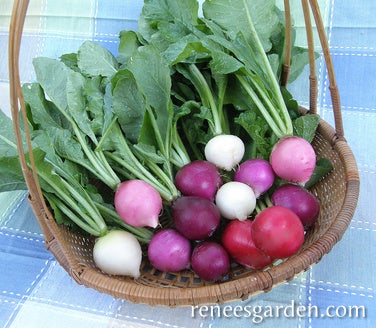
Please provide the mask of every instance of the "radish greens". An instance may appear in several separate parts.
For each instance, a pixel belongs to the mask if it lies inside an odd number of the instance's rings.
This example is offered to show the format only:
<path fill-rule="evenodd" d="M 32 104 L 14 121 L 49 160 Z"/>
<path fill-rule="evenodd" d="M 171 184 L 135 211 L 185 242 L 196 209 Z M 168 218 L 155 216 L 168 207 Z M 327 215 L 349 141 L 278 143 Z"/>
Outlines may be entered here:
<path fill-rule="evenodd" d="M 299 76 L 308 62 L 307 50 L 293 45 L 291 49 L 285 49 L 285 25 L 283 12 L 277 8 L 275 0 L 205 0 L 201 8 L 196 0 L 145 0 L 137 31 L 120 31 L 117 57 L 94 41 L 86 41 L 73 53 L 65 54 L 57 59 L 38 57 L 33 60 L 37 81 L 24 84 L 22 88 L 37 172 L 43 194 L 53 212 L 57 222 L 97 237 L 106 237 L 113 228 L 130 231 L 140 242 L 149 243 L 155 232 L 148 227 L 157 228 L 160 214 L 188 190 L 196 176 L 199 164 L 206 164 L 202 170 L 212 172 L 209 180 L 201 179 L 199 195 L 207 198 L 207 202 L 223 203 L 220 208 L 223 217 L 246 220 L 256 207 L 256 199 L 267 190 L 260 191 L 255 195 L 251 187 L 242 182 L 230 181 L 238 165 L 247 159 L 268 160 L 274 146 L 281 138 L 297 136 L 311 143 L 320 120 L 316 114 L 300 115 L 298 105 L 286 87 L 281 87 L 281 77 L 285 51 L 291 51 L 291 81 Z M 0 152 L 0 191 L 26 189 L 18 159 L 11 120 L 1 113 Z M 153 221 L 147 214 L 139 218 L 131 217 L 145 202 L 145 191 L 140 192 L 124 190 L 129 180 L 138 185 L 138 190 L 149 190 L 154 196 Z M 325 159 L 319 159 L 314 175 L 314 181 L 298 181 L 312 185 L 332 168 Z M 234 205 L 241 197 L 228 188 L 239 184 L 245 199 L 252 198 L 245 208 L 234 209 Z M 218 149 L 222 156 L 227 154 L 226 161 L 216 161 Z M 132 212 L 123 197 L 126 193 L 128 203 L 133 203 Z M 138 261 L 132 272 L 137 276 L 139 265 Z M 182 172 L 192 172 L 182 179 Z M 213 140 L 220 140 L 213 149 Z M 237 143 L 239 148 L 231 148 Z M 198 197 L 194 192 L 190 197 Z M 226 199 L 233 201 L 225 204 Z"/>

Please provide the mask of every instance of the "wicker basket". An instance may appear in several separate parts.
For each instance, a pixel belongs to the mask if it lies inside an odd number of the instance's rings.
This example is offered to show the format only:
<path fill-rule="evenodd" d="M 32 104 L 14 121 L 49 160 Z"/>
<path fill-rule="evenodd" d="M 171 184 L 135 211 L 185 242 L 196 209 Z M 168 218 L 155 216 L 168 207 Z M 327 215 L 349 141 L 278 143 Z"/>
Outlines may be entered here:
<path fill-rule="evenodd" d="M 233 267 L 229 275 L 229 279 L 220 283 L 209 283 L 202 281 L 189 270 L 177 274 L 163 273 L 154 269 L 145 260 L 142 265 L 140 278 L 136 280 L 128 277 L 116 277 L 103 274 L 95 267 L 92 257 L 92 250 L 94 239 L 70 232 L 63 226 L 57 225 L 42 195 L 35 168 L 29 169 L 26 163 L 20 134 L 19 115 L 26 117 L 19 75 L 19 56 L 22 31 L 28 4 L 28 0 L 15 0 L 13 9 L 9 42 L 9 64 L 12 113 L 20 157 L 20 161 L 29 190 L 29 201 L 44 234 L 46 247 L 51 251 L 61 265 L 77 283 L 136 303 L 144 303 L 152 305 L 183 306 L 225 302 L 234 300 L 245 299 L 257 293 L 268 291 L 275 286 L 292 279 L 299 273 L 308 269 L 330 251 L 341 238 L 350 223 L 356 207 L 359 190 L 359 178 L 356 162 L 344 136 L 341 115 L 338 89 L 336 85 L 332 62 L 317 0 L 301 0 L 305 19 L 310 60 L 310 100 L 309 111 L 315 114 L 317 102 L 317 87 L 311 14 L 314 18 L 324 55 L 328 73 L 335 121 L 335 129 L 321 119 L 313 144 L 319 157 L 326 157 L 332 162 L 334 169 L 330 175 L 314 186 L 312 192 L 319 198 L 321 205 L 321 213 L 317 223 L 307 234 L 304 245 L 298 254 L 278 264 L 261 271 L 254 271 L 238 266 Z M 286 26 L 286 37 L 287 47 L 291 42 L 290 26 L 291 28 L 289 1 L 285 0 Z M 289 70 L 290 54 L 286 54 L 282 84 L 287 84 Z M 31 154 L 30 136 L 25 125 L 28 142 L 28 150 Z"/>

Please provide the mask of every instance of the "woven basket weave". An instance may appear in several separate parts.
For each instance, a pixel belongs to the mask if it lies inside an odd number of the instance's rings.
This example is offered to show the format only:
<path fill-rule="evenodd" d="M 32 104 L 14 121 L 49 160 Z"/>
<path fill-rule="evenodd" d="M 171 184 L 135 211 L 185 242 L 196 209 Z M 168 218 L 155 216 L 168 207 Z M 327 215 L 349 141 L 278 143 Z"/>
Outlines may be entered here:
<path fill-rule="evenodd" d="M 26 130 L 28 149 L 23 149 L 19 124 L 21 115 L 26 123 L 26 115 L 21 88 L 19 70 L 19 57 L 23 26 L 28 4 L 28 0 L 14 0 L 9 40 L 9 64 L 12 113 L 21 164 L 29 191 L 29 201 L 44 234 L 45 244 L 62 266 L 77 283 L 136 303 L 144 303 L 152 305 L 183 306 L 225 302 L 234 300 L 245 299 L 260 292 L 268 291 L 275 286 L 292 279 L 299 273 L 308 269 L 330 251 L 341 238 L 350 223 L 356 207 L 359 190 L 359 178 L 356 162 L 344 136 L 341 114 L 340 101 L 327 40 L 317 0 L 301 0 L 306 25 L 310 62 L 310 96 L 309 113 L 316 113 L 317 99 L 317 85 L 311 17 L 314 18 L 325 60 L 329 79 L 335 123 L 335 129 L 321 119 L 313 144 L 318 157 L 327 157 L 335 168 L 328 176 L 313 187 L 312 191 L 319 199 L 321 206 L 320 216 L 313 229 L 309 230 L 306 236 L 304 245 L 298 254 L 280 263 L 261 271 L 254 271 L 238 266 L 233 267 L 229 275 L 229 279 L 220 283 L 208 283 L 201 280 L 189 270 L 173 274 L 156 271 L 145 259 L 142 265 L 140 278 L 118 277 L 109 276 L 102 273 L 95 267 L 92 257 L 92 250 L 94 239 L 68 231 L 64 226 L 57 225 L 42 195 L 32 155 L 30 159 L 33 166 L 29 169 L 24 156 L 25 151 L 33 153 L 27 126 L 22 127 Z M 286 49 L 290 49 L 291 39 L 291 25 L 289 1 L 285 0 L 286 30 Z M 282 84 L 287 85 L 289 70 L 290 54 L 286 52 Z"/>

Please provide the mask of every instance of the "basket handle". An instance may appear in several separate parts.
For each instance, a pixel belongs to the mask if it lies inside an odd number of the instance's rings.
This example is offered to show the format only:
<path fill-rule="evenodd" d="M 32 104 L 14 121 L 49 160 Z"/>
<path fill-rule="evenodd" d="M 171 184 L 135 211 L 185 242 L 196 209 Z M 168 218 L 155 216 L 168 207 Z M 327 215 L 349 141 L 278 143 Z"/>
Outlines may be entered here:
<path fill-rule="evenodd" d="M 317 0 L 309 0 L 316 25 L 321 45 L 323 52 L 328 74 L 329 82 L 329 89 L 331 96 L 332 105 L 333 109 L 335 125 L 336 135 L 337 139 L 341 139 L 344 140 L 344 133 L 342 117 L 341 109 L 340 96 L 338 86 L 336 81 L 332 59 L 330 52 L 330 49 L 325 30 L 319 6 Z"/>
<path fill-rule="evenodd" d="M 290 73 L 291 56 L 292 38 L 291 34 L 292 34 L 291 12 L 289 0 L 284 0 L 285 20 L 285 31 L 284 54 L 284 62 L 282 66 L 281 81 L 280 83 L 282 87 L 286 87 L 287 86 Z"/>
<path fill-rule="evenodd" d="M 307 41 L 308 43 L 308 51 L 310 72 L 309 75 L 309 113 L 317 114 L 318 82 L 316 71 L 314 45 L 314 41 L 311 18 L 311 13 L 312 13 L 318 33 L 329 79 L 329 89 L 331 96 L 335 127 L 335 139 L 339 139 L 344 140 L 344 133 L 341 109 L 340 96 L 336 81 L 332 59 L 328 42 L 319 6 L 317 0 L 301 0 L 305 23 Z M 285 23 L 286 27 L 285 32 L 285 47 L 284 62 L 282 72 L 281 85 L 286 86 L 288 81 L 288 77 L 290 69 L 291 53 L 291 13 L 289 0 L 284 0 L 285 16 Z"/>
<path fill-rule="evenodd" d="M 10 25 L 8 51 L 8 57 L 10 84 L 10 98 L 11 112 L 19 158 L 22 170 L 32 201 L 35 203 L 48 214 L 49 211 L 44 199 L 39 182 L 32 149 L 31 140 L 26 111 L 20 80 L 19 63 L 19 58 L 22 34 L 24 23 L 29 2 L 29 0 L 15 0 L 14 2 Z M 26 138 L 26 142 L 30 167 L 29 167 L 25 156 L 24 143 L 21 133 L 21 120 L 23 123 L 23 127 Z"/>

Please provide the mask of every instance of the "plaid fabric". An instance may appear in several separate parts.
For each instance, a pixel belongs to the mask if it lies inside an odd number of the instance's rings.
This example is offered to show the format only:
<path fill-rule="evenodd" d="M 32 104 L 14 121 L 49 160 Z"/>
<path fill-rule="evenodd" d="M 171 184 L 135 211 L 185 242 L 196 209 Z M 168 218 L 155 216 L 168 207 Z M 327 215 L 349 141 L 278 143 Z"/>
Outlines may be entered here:
<path fill-rule="evenodd" d="M 209 309 L 185 308 L 172 309 L 132 304 L 78 285 L 67 274 L 44 247 L 43 236 L 26 200 L 24 192 L 1 193 L 0 200 L 0 327 L 85 327 L 192 327 L 248 327 L 254 324 L 263 327 L 376 327 L 375 287 L 376 255 L 376 203 L 373 196 L 376 186 L 375 164 L 376 152 L 371 143 L 375 135 L 376 119 L 376 94 L 371 83 L 376 75 L 376 21 L 373 17 L 376 10 L 376 2 L 372 0 L 321 0 L 320 4 L 324 21 L 326 25 L 338 84 L 340 89 L 346 137 L 357 159 L 361 178 L 361 189 L 358 208 L 351 224 L 343 238 L 321 262 L 291 281 L 243 302 L 235 302 Z M 116 54 L 118 32 L 123 29 L 135 29 L 143 1 L 127 0 L 101 1 L 90 0 L 72 1 L 31 0 L 23 37 L 20 64 L 22 82 L 33 81 L 34 75 L 31 64 L 32 58 L 39 56 L 57 57 L 64 53 L 74 52 L 83 41 L 90 39 L 98 42 Z M 0 6 L 0 106 L 4 111 L 9 112 L 9 84 L 7 62 L 7 42 L 12 0 L 1 0 Z M 327 76 L 323 61 L 318 62 L 320 82 L 319 107 L 320 114 L 329 124 L 333 122 Z M 305 45 L 303 20 L 300 9 L 300 1 L 294 0 L 292 3 L 298 43 Z M 289 87 L 301 105 L 307 105 L 308 91 L 307 79 L 300 79 Z M 290 312 L 292 307 L 313 310 L 305 313 Z M 262 309 L 259 316 L 250 309 Z M 358 319 L 353 309 L 358 306 Z"/>

